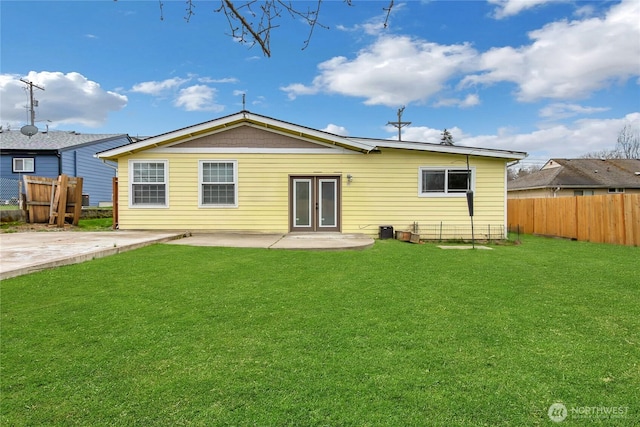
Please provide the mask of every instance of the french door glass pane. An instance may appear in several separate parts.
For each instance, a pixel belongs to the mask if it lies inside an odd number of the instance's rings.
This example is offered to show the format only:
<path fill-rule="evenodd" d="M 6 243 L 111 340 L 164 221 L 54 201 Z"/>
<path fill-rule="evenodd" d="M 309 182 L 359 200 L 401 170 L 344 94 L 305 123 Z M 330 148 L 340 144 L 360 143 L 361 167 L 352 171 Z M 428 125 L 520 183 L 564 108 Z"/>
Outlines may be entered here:
<path fill-rule="evenodd" d="M 311 227 L 311 180 L 294 180 L 294 204 L 295 226 L 298 227 Z"/>
<path fill-rule="evenodd" d="M 321 196 L 320 205 L 320 227 L 336 227 L 336 180 L 320 180 L 320 198 Z"/>

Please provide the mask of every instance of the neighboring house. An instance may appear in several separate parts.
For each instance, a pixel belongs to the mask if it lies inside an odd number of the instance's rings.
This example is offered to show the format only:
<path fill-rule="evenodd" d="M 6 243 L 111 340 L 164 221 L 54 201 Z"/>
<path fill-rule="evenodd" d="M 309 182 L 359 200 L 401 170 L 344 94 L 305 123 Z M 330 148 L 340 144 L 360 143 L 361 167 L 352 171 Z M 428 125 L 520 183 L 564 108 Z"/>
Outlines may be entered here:
<path fill-rule="evenodd" d="M 508 198 L 533 198 L 598 195 L 624 193 L 640 193 L 640 159 L 551 159 L 538 171 L 510 181 L 508 185 Z"/>
<path fill-rule="evenodd" d="M 88 195 L 89 205 L 95 206 L 102 202 L 112 202 L 112 179 L 116 174 L 115 164 L 111 162 L 106 163 L 94 156 L 98 152 L 131 143 L 131 138 L 125 134 L 83 134 L 74 132 L 58 131 L 39 132 L 30 138 L 24 135 L 18 130 L 0 130 L 0 176 L 2 180 L 0 199 L 6 201 L 18 196 L 17 182 L 27 175 L 55 178 L 61 174 L 83 178 L 83 194 Z"/>
<path fill-rule="evenodd" d="M 118 162 L 118 209 L 120 229 L 156 229 L 261 232 L 332 232 L 378 234 L 381 228 L 407 231 L 417 222 L 420 230 L 433 226 L 471 228 L 466 196 L 468 178 L 467 159 L 469 163 L 471 189 L 475 191 L 475 222 L 479 227 L 493 225 L 497 233 L 506 226 L 506 164 L 524 158 L 526 153 L 468 147 L 386 140 L 345 137 L 243 111 L 235 114 L 149 138 L 145 140 L 98 154 L 100 158 Z"/>

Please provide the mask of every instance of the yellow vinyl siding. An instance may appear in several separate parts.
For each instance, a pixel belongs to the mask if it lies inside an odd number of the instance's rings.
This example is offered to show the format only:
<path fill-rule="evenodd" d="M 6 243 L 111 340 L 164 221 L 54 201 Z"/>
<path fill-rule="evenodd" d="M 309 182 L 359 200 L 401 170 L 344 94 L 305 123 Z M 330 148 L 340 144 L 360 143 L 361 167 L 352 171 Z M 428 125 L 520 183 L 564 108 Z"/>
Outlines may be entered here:
<path fill-rule="evenodd" d="M 229 154 L 158 153 L 151 150 L 119 159 L 119 224 L 121 229 L 154 229 L 271 232 L 286 233 L 289 229 L 289 175 L 340 175 L 342 196 L 341 211 L 342 232 L 377 235 L 379 225 L 391 225 L 397 230 L 406 230 L 415 222 L 422 224 L 438 224 L 441 220 L 450 225 L 469 226 L 466 197 L 418 197 L 419 167 L 424 166 L 466 168 L 466 156 L 405 150 L 385 149 L 380 154 Z M 504 194 L 505 160 L 470 156 L 470 166 L 475 167 L 475 223 L 504 225 L 505 205 Z M 164 209 L 129 208 L 128 161 L 133 160 L 168 160 L 169 207 Z M 238 208 L 198 208 L 198 160 L 238 160 Z M 347 179 L 348 174 L 354 177 L 350 184 Z"/>

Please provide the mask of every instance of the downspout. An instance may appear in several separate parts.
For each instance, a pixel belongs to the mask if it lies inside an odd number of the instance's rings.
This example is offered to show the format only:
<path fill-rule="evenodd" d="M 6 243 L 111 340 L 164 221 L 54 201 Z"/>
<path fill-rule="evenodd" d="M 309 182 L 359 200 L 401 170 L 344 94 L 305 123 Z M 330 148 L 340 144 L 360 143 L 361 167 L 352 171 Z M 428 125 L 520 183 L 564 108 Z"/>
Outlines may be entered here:
<path fill-rule="evenodd" d="M 559 187 L 557 187 L 552 190 L 553 192 L 553 198 L 556 198 L 557 196 L 557 194 L 556 193 L 562 188 L 558 186 Z"/>
<path fill-rule="evenodd" d="M 103 164 L 115 170 L 115 175 L 117 178 L 118 174 L 118 166 L 113 166 L 115 165 L 108 164 L 106 159 L 102 159 L 100 160 L 104 163 Z"/>
<path fill-rule="evenodd" d="M 516 165 L 520 163 L 520 160 L 517 160 L 512 163 L 506 163 L 506 166 L 504 170 L 504 204 L 503 225 L 505 232 L 504 237 L 508 239 L 508 235 L 509 231 L 508 230 L 509 226 L 508 221 L 508 168 Z"/>

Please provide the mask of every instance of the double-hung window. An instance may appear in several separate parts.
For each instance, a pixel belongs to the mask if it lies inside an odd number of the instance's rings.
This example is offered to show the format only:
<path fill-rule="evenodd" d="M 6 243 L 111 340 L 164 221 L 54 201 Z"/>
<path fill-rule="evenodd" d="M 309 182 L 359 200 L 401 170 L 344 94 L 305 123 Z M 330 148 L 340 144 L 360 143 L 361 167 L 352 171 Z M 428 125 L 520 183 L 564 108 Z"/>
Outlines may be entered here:
<path fill-rule="evenodd" d="M 238 189 L 237 180 L 237 161 L 233 160 L 201 160 L 199 163 L 199 176 L 200 180 L 199 199 L 199 203 L 201 207 L 237 207 L 237 193 Z"/>
<path fill-rule="evenodd" d="M 14 173 L 31 173 L 35 172 L 35 165 L 34 158 L 13 158 L 12 168 Z"/>
<path fill-rule="evenodd" d="M 419 196 L 424 197 L 438 197 L 447 196 L 451 197 L 464 196 L 466 192 L 473 189 L 473 170 L 441 167 L 421 167 L 419 170 Z"/>
<path fill-rule="evenodd" d="M 133 207 L 168 207 L 168 162 L 164 160 L 155 160 L 151 161 L 139 160 L 134 160 L 129 162 L 129 171 L 131 184 L 130 193 L 130 205 Z"/>

